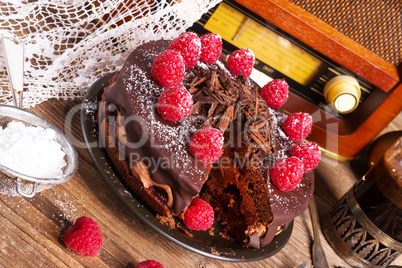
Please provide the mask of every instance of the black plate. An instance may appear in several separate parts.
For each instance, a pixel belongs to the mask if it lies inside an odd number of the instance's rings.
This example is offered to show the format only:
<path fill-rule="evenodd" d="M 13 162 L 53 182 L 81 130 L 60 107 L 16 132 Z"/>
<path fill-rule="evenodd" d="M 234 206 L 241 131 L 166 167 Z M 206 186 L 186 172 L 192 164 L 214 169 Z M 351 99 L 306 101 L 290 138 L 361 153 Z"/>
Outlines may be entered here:
<path fill-rule="evenodd" d="M 95 120 L 98 106 L 104 86 L 105 87 L 114 74 L 110 74 L 100 79 L 93 84 L 87 93 L 82 103 L 81 118 L 81 124 L 86 145 L 93 160 L 102 177 L 118 196 L 127 206 L 136 215 L 156 231 L 174 242 L 192 251 L 212 258 L 229 261 L 254 261 L 267 258 L 275 254 L 286 245 L 291 235 L 293 227 L 293 220 L 288 228 L 275 237 L 273 241 L 268 245 L 259 249 L 245 248 L 220 236 L 221 227 L 218 223 L 214 222 L 214 235 L 210 235 L 208 231 L 195 231 L 186 229 L 181 223 L 182 227 L 192 234 L 192 237 L 179 229 L 172 229 L 157 220 L 154 213 L 145 206 L 137 198 L 124 183 L 110 161 L 104 148 L 100 146 L 98 131 L 98 127 Z"/>

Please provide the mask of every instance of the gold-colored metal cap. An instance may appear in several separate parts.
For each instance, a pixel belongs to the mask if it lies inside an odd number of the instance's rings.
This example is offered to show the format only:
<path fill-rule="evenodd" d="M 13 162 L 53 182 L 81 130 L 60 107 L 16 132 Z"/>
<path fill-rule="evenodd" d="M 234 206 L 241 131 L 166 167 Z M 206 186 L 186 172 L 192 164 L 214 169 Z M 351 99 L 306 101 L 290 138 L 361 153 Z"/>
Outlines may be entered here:
<path fill-rule="evenodd" d="M 358 81 L 354 77 L 347 75 L 341 75 L 333 78 L 326 83 L 324 90 L 324 95 L 328 103 L 331 104 L 334 109 L 340 113 L 349 113 L 356 109 L 359 103 L 360 95 L 360 87 Z"/>

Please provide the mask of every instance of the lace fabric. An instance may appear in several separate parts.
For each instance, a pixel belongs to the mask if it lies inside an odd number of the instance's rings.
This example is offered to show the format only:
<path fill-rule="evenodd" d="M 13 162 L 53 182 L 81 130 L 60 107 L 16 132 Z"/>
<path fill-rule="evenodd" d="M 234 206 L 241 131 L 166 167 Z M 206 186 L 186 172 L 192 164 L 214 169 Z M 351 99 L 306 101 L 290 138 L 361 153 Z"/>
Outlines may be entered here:
<path fill-rule="evenodd" d="M 82 98 L 93 82 L 107 74 L 118 71 L 129 53 L 137 46 L 149 41 L 161 39 L 173 39 L 182 33 L 211 8 L 221 0 L 96 0 L 86 2 L 80 0 L 0 0 L 0 37 L 14 37 L 24 44 L 25 52 L 24 75 L 24 108 L 30 107 L 52 98 L 63 99 L 69 99 Z M 3 53 L 0 53 L 0 103 L 12 103 L 12 96 L 9 89 L 9 83 Z"/>

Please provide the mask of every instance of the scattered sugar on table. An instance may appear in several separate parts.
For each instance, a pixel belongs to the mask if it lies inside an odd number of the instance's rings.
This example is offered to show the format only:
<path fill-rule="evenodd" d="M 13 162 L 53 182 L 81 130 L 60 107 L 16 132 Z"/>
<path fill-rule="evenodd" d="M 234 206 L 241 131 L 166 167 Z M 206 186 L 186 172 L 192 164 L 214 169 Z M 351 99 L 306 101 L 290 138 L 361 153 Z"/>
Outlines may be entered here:
<path fill-rule="evenodd" d="M 55 140 L 56 132 L 49 128 L 45 128 L 34 126 L 26 126 L 23 122 L 11 121 L 4 129 L 0 127 L 0 163 L 5 166 L 24 175 L 41 178 L 56 178 L 62 176 L 64 167 L 66 166 L 66 161 L 64 160 L 65 154 L 62 150 L 61 145 Z"/>

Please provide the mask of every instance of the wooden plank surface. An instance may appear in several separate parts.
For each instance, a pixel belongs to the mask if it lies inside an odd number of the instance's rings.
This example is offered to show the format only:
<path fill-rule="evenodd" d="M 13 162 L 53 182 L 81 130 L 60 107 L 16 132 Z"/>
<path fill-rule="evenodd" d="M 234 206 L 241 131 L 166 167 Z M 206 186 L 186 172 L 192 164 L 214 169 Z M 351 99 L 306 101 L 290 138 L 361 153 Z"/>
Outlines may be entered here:
<path fill-rule="evenodd" d="M 295 219 L 293 233 L 288 243 L 280 252 L 269 258 L 255 262 L 227 262 L 206 257 L 185 249 L 160 235 L 135 216 L 113 192 L 99 174 L 86 148 L 76 147 L 79 157 L 79 168 L 74 177 L 65 183 L 41 192 L 31 199 L 16 196 L 0 195 L 0 267 L 133 267 L 143 260 L 154 259 L 169 267 L 297 267 L 306 261 L 311 262 L 311 250 L 313 234 L 308 210 Z M 324 156 L 316 172 L 316 197 L 319 217 L 323 215 L 359 178 L 350 163 L 341 163 Z M 84 215 L 93 218 L 99 223 L 103 237 L 103 245 L 97 257 L 83 257 L 68 250 L 62 242 L 62 235 L 66 228 L 79 217 Z M 80 104 L 80 101 L 50 100 L 31 109 L 35 113 L 41 116 L 63 131 L 66 117 L 73 108 Z M 73 113 L 71 138 L 78 144 L 84 142 L 80 123 L 79 112 Z M 350 267 L 337 256 L 323 237 L 322 239 L 329 263 L 331 267 Z M 402 130 L 402 113 L 383 131 Z M 402 266 L 402 257 L 393 263 Z"/>

